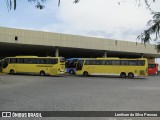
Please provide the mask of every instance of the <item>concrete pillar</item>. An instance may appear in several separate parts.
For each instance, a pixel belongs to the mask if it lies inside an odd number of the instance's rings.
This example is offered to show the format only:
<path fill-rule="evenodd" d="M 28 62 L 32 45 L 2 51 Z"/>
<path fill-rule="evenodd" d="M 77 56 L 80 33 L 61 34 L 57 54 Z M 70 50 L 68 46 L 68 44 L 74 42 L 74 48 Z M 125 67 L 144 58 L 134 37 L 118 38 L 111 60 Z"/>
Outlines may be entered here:
<path fill-rule="evenodd" d="M 58 47 L 55 47 L 55 57 L 59 57 L 59 51 Z"/>
<path fill-rule="evenodd" d="M 107 56 L 107 51 L 104 51 L 104 53 L 103 57 L 106 58 Z"/>
<path fill-rule="evenodd" d="M 141 53 L 141 58 L 143 58 L 143 53 Z"/>

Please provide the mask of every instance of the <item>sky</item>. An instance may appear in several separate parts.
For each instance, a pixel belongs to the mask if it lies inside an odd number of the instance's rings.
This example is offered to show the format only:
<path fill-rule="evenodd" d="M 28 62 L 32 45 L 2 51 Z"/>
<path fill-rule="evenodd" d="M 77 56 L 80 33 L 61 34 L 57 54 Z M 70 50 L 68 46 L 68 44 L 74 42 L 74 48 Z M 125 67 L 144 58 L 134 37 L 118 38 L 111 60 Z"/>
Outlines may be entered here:
<path fill-rule="evenodd" d="M 141 5 L 139 8 L 136 0 L 82 0 L 77 4 L 73 4 L 73 0 L 61 0 L 61 4 L 58 8 L 58 0 L 48 0 L 44 3 L 45 9 L 41 10 L 35 8 L 35 2 L 28 2 L 28 0 L 17 0 L 17 7 L 15 11 L 7 9 L 5 0 L 0 0 L 0 26 L 7 27 L 24 29 L 44 31 L 51 32 L 71 34 L 77 35 L 88 36 L 98 37 L 103 38 L 120 40 L 138 42 L 137 37 L 143 30 L 147 28 L 146 24 L 151 18 L 152 20 L 152 15 L 150 11 L 146 7 L 143 0 L 141 0 Z M 159 8 L 160 0 L 156 0 L 156 5 L 152 0 L 148 0 L 153 10 L 158 11 L 160 10 Z M 120 5 L 117 3 L 120 1 Z M 154 43 L 153 41 L 150 43 Z"/>

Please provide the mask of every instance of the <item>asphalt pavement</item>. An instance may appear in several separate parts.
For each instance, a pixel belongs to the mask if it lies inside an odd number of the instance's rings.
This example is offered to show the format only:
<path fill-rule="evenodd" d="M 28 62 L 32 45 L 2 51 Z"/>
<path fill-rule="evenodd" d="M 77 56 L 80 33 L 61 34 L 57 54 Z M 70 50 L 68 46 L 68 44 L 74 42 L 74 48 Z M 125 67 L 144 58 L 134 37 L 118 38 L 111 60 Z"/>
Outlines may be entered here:
<path fill-rule="evenodd" d="M 12 75 L 0 74 L 0 111 L 160 111 L 160 76 L 149 76 L 145 78 L 124 79 L 117 77 L 99 76 L 89 77 L 85 77 L 72 75 L 62 76 L 49 76 L 41 77 L 43 76 L 21 75 Z M 105 120 L 109 119 L 112 120 L 112 118 L 102 118 Z M 129 118 L 127 119 L 134 120 Z"/>

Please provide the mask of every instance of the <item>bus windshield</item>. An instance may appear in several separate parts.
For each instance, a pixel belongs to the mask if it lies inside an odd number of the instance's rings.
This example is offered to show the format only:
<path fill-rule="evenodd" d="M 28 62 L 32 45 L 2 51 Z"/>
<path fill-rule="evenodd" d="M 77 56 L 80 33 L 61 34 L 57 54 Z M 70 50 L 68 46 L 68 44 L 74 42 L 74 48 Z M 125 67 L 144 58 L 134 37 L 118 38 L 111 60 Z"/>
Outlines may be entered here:
<path fill-rule="evenodd" d="M 82 70 L 84 60 L 79 60 L 76 67 L 77 70 Z"/>
<path fill-rule="evenodd" d="M 76 70 L 76 66 L 78 61 L 78 58 L 69 58 L 71 59 L 67 59 L 65 64 L 66 72 L 71 74 L 75 74 Z"/>
<path fill-rule="evenodd" d="M 2 68 L 6 68 L 8 66 L 9 60 L 7 57 L 6 59 L 4 59 L 2 64 Z"/>

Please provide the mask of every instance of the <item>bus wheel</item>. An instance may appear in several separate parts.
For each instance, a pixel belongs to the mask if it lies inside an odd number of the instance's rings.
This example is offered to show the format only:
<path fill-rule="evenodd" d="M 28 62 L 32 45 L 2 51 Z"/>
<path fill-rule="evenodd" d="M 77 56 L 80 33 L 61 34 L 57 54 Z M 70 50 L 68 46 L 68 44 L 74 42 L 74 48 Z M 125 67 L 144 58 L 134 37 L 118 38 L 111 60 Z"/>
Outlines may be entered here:
<path fill-rule="evenodd" d="M 123 71 L 120 75 L 121 78 L 126 78 L 126 73 L 124 72 Z"/>
<path fill-rule="evenodd" d="M 15 72 L 12 68 L 10 71 L 11 76 L 12 75 L 16 74 L 15 73 Z"/>
<path fill-rule="evenodd" d="M 88 76 L 88 72 L 86 70 L 84 73 L 83 71 L 83 76 Z"/>
<path fill-rule="evenodd" d="M 45 71 L 40 71 L 40 76 L 45 76 Z"/>
<path fill-rule="evenodd" d="M 74 74 L 74 71 L 72 70 L 69 71 L 70 74 Z"/>
<path fill-rule="evenodd" d="M 129 74 L 128 72 L 128 78 L 134 78 L 134 74 L 130 72 Z"/>

